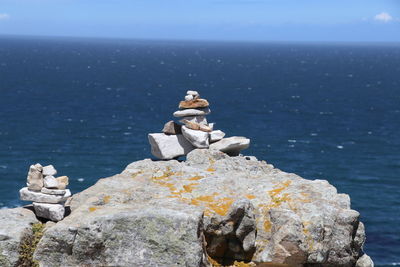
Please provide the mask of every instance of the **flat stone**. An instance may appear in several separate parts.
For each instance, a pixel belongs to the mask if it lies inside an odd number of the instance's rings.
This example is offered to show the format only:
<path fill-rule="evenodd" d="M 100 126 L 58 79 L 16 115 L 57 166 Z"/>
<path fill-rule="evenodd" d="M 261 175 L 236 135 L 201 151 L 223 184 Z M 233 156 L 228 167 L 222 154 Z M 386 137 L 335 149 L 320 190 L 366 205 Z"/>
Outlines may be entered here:
<path fill-rule="evenodd" d="M 59 176 L 61 177 L 57 177 L 56 180 L 58 181 L 58 185 L 57 189 L 61 189 L 62 190 L 67 188 L 65 187 L 67 187 L 69 183 L 69 179 L 68 176 Z"/>
<path fill-rule="evenodd" d="M 207 125 L 207 120 L 205 116 L 188 116 L 186 117 L 182 117 L 180 121 L 178 122 L 185 123 L 182 121 L 186 120 L 191 122 L 195 122 L 195 123 Z"/>
<path fill-rule="evenodd" d="M 167 122 L 164 126 L 162 130 L 162 132 L 168 135 L 175 135 L 180 134 L 182 133 L 181 128 L 182 126 L 171 120 L 172 121 Z"/>
<path fill-rule="evenodd" d="M 33 202 L 33 206 L 35 211 L 36 216 L 43 218 L 48 219 L 52 221 L 56 221 L 56 222 L 61 220 L 64 218 L 65 210 L 64 206 L 60 204 L 55 204 L 39 203 Z"/>
<path fill-rule="evenodd" d="M 198 148 L 208 148 L 209 146 L 209 134 L 206 132 L 198 130 L 194 130 L 190 129 L 185 126 L 182 126 L 182 133 L 185 138 L 194 146 Z"/>
<path fill-rule="evenodd" d="M 222 139 L 225 135 L 225 133 L 223 131 L 219 130 L 215 130 L 210 133 L 210 143 L 213 143 L 218 141 Z"/>
<path fill-rule="evenodd" d="M 174 135 L 167 135 L 163 133 L 152 133 L 148 135 L 148 137 L 151 147 L 151 153 L 156 157 L 160 159 L 172 159 L 181 156 L 185 155 L 196 148 L 188 141 L 185 138 L 182 134 Z"/>
<path fill-rule="evenodd" d="M 66 191 L 67 190 L 55 189 L 49 189 L 44 187 L 43 189 L 42 187 L 41 193 L 45 194 L 56 195 L 65 195 Z"/>
<path fill-rule="evenodd" d="M 194 99 L 193 95 L 186 95 L 185 97 L 185 101 L 189 101 Z"/>
<path fill-rule="evenodd" d="M 210 149 L 213 149 L 221 151 L 226 153 L 232 156 L 236 156 L 239 155 L 240 151 L 245 149 L 249 147 L 250 143 L 250 139 L 243 137 L 233 136 L 235 137 L 224 138 L 210 145 Z"/>
<path fill-rule="evenodd" d="M 49 166 L 44 166 L 43 169 L 43 176 L 53 176 L 57 174 L 57 170 L 55 169 L 53 165 L 47 165 Z"/>
<path fill-rule="evenodd" d="M 55 177 L 51 175 L 52 176 L 46 176 L 44 179 L 44 187 L 47 188 L 51 189 L 52 188 L 58 188 L 58 182 Z"/>
<path fill-rule="evenodd" d="M 42 171 L 43 167 L 38 163 L 34 165 L 32 165 L 30 166 L 27 178 L 27 185 L 29 189 L 35 191 L 39 191 L 42 189 L 43 185 L 43 176 Z"/>
<path fill-rule="evenodd" d="M 28 187 L 24 187 L 19 191 L 20 195 L 20 199 L 24 201 L 29 201 L 43 203 L 49 203 L 56 204 L 61 202 L 65 202 L 71 195 L 71 191 L 67 189 L 65 194 L 63 195 L 54 195 L 46 194 L 39 192 L 29 191 Z"/>
<path fill-rule="evenodd" d="M 207 108 L 189 109 L 180 110 L 173 113 L 173 116 L 175 117 L 179 117 L 196 116 L 202 116 L 210 114 L 211 110 L 207 107 Z"/>
<path fill-rule="evenodd" d="M 185 109 L 202 108 L 209 107 L 209 103 L 206 99 L 202 99 L 198 98 L 200 99 L 195 99 L 188 101 L 181 101 L 179 104 L 179 108 L 181 109 Z"/>

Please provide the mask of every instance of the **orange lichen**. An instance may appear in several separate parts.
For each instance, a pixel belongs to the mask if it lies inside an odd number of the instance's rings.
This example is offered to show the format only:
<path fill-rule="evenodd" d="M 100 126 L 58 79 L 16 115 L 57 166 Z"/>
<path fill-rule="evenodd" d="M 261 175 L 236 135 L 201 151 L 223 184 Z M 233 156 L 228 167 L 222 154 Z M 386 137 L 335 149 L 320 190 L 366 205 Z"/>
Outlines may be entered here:
<path fill-rule="evenodd" d="M 217 170 L 215 168 L 211 167 L 210 167 L 206 170 L 209 172 L 214 172 Z"/>
<path fill-rule="evenodd" d="M 97 210 L 99 208 L 95 207 L 89 207 L 89 212 L 93 212 Z"/>
<path fill-rule="evenodd" d="M 266 232 L 270 232 L 272 227 L 272 225 L 270 221 L 269 220 L 265 220 L 263 225 L 264 229 Z"/>
<path fill-rule="evenodd" d="M 247 198 L 251 200 L 251 199 L 255 199 L 257 197 L 251 194 L 249 194 L 245 196 Z"/>
<path fill-rule="evenodd" d="M 199 184 L 197 183 L 190 183 L 192 184 L 184 185 L 183 184 L 184 192 L 187 193 L 191 193 L 193 191 L 194 187 L 195 187 Z"/>
<path fill-rule="evenodd" d="M 107 204 L 110 202 L 111 196 L 108 195 L 103 197 L 103 201 L 106 205 Z"/>
<path fill-rule="evenodd" d="M 186 180 L 194 181 L 199 180 L 205 177 L 203 176 L 195 175 L 197 176 L 192 177 Z"/>
<path fill-rule="evenodd" d="M 218 199 L 214 202 L 211 202 L 206 206 L 208 209 L 209 212 L 210 210 L 222 216 L 224 216 L 228 213 L 229 209 L 234 201 L 234 199 L 226 197 L 224 198 Z M 209 213 L 208 214 L 209 216 Z"/>

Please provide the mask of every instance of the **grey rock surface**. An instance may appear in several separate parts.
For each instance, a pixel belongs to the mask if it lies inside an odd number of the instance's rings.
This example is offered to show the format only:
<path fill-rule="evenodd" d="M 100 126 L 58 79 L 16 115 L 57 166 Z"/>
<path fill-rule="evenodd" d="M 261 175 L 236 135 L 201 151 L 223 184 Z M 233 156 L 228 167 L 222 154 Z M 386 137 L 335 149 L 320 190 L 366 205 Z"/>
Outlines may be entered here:
<path fill-rule="evenodd" d="M 211 113 L 210 109 L 208 108 L 209 107 L 205 108 L 189 109 L 179 110 L 173 113 L 173 116 L 176 117 L 180 117 L 197 116 L 202 116 L 207 115 Z"/>
<path fill-rule="evenodd" d="M 36 216 L 54 221 L 56 222 L 61 220 L 64 218 L 65 210 L 64 205 L 60 204 L 55 204 L 39 203 L 33 202 L 33 206 L 35 211 Z"/>
<path fill-rule="evenodd" d="M 50 203 L 55 204 L 59 203 L 64 202 L 71 196 L 71 193 L 69 189 L 65 189 L 66 193 L 63 195 L 53 195 L 45 194 L 40 192 L 36 192 L 29 190 L 26 186 L 19 191 L 20 195 L 20 199 L 24 201 L 29 201 L 43 203 Z"/>
<path fill-rule="evenodd" d="M 181 156 L 185 155 L 191 151 L 196 148 L 181 134 L 177 135 L 167 135 L 163 133 L 152 133 L 148 135 L 148 139 L 150 143 L 151 147 L 151 153 L 156 157 L 160 159 L 172 159 Z"/>
<path fill-rule="evenodd" d="M 210 145 L 210 149 L 213 149 L 221 151 L 233 156 L 235 156 L 239 155 L 240 151 L 241 151 L 248 148 L 250 144 L 250 139 L 243 137 L 233 136 L 235 137 L 224 138 Z"/>
<path fill-rule="evenodd" d="M 223 131 L 219 130 L 215 130 L 215 131 L 210 132 L 210 139 L 209 137 L 210 143 L 212 143 L 216 142 L 224 138 L 225 134 Z"/>
<path fill-rule="evenodd" d="M 44 187 L 49 189 L 53 189 L 58 188 L 58 182 L 55 177 L 51 175 L 52 176 L 48 176 L 44 177 Z"/>
<path fill-rule="evenodd" d="M 42 172 L 43 168 L 38 162 L 37 164 L 33 165 L 30 166 L 27 178 L 27 185 L 30 190 L 36 191 L 40 191 L 43 186 L 43 176 Z"/>
<path fill-rule="evenodd" d="M 35 215 L 33 211 L 27 208 L 21 207 L 20 208 L 8 209 L 0 209 L 0 266 L 5 267 L 15 267 L 19 257 L 19 248 L 21 240 L 25 235 L 31 234 L 31 228 L 33 224 L 38 222 Z"/>
<path fill-rule="evenodd" d="M 183 135 L 194 147 L 199 148 L 208 148 L 209 146 L 209 133 L 207 132 L 202 131 L 198 130 L 194 130 L 190 129 L 185 126 L 182 126 L 182 133 Z"/>
<path fill-rule="evenodd" d="M 48 166 L 44 166 L 43 169 L 43 176 L 53 176 L 57 174 L 57 170 L 55 169 L 53 165 L 46 165 Z"/>
<path fill-rule="evenodd" d="M 260 266 L 298 266 L 341 267 L 354 266 L 361 255 L 365 238 L 364 227 L 359 221 L 359 214 L 350 208 L 350 198 L 344 194 L 338 194 L 336 188 L 323 180 L 306 180 L 294 174 L 284 172 L 263 161 L 249 160 L 242 156 L 232 157 L 216 150 L 196 149 L 188 154 L 186 162 L 171 161 L 152 161 L 148 159 L 132 163 L 120 174 L 100 180 L 93 186 L 82 192 L 73 196 L 71 202 L 71 214 L 46 231 L 35 253 L 35 258 L 43 266 L 132 266 L 209 266 L 206 251 L 218 261 L 247 259 Z"/>

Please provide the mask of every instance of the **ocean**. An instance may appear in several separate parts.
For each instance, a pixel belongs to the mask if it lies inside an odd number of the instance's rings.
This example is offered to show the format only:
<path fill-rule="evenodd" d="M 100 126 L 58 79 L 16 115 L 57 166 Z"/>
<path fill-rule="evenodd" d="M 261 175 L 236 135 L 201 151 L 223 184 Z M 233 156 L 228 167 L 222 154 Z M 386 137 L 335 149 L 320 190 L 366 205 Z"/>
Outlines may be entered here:
<path fill-rule="evenodd" d="M 307 179 L 326 179 L 341 192 L 351 195 L 352 207 L 361 213 L 361 219 L 366 225 L 367 239 L 365 250 L 379 266 L 400 266 L 400 44 L 337 44 L 158 41 L 94 39 L 10 37 L 2 36 L 0 40 L 0 208 L 19 206 L 18 190 L 25 185 L 29 165 L 37 162 L 54 165 L 61 175 L 69 175 L 71 191 L 76 193 L 94 184 L 97 180 L 120 172 L 131 162 L 151 157 L 147 133 L 160 132 L 165 122 L 174 119 L 172 115 L 188 89 L 196 90 L 209 101 L 212 112 L 208 118 L 229 136 L 245 136 L 251 139 L 251 147 L 243 153 L 264 160 L 282 170 L 296 173 Z"/>

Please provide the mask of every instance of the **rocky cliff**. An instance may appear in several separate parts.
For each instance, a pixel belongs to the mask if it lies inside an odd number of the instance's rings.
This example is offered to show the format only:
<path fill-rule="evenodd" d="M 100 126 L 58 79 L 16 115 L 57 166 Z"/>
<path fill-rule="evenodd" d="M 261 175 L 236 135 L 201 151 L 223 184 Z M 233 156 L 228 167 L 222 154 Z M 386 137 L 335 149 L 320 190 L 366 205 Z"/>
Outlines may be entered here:
<path fill-rule="evenodd" d="M 154 161 L 147 159 L 130 164 L 121 174 L 100 180 L 93 186 L 78 194 L 73 195 L 69 202 L 71 213 L 60 222 L 47 224 L 39 243 L 33 249 L 33 258 L 41 266 L 230 266 L 344 266 L 373 266 L 372 260 L 361 251 L 365 240 L 364 226 L 359 220 L 360 213 L 351 209 L 349 195 L 338 194 L 336 189 L 325 180 L 306 180 L 294 174 L 284 172 L 263 161 L 244 156 L 230 157 L 222 152 L 206 149 L 196 149 L 189 153 L 186 161 Z M 17 252 L 22 236 L 30 233 L 31 225 L 37 221 L 31 210 L 23 208 L 0 211 L 0 261 L 2 266 L 14 266 L 20 256 Z"/>

